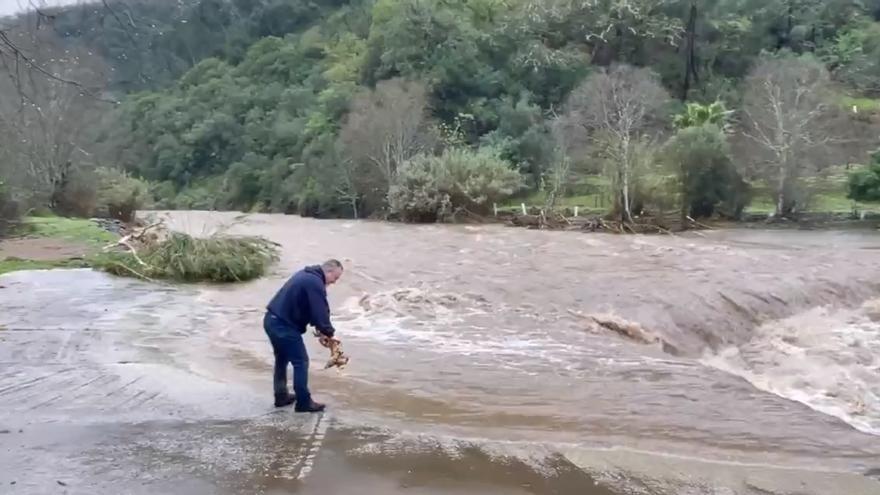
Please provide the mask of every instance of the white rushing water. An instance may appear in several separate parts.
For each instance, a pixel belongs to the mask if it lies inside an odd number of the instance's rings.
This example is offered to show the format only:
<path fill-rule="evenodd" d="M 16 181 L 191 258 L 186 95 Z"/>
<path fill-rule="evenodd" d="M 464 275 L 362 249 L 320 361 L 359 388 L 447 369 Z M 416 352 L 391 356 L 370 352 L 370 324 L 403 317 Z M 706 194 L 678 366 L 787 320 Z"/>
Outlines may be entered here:
<path fill-rule="evenodd" d="M 765 323 L 758 328 L 753 339 L 742 345 L 728 348 L 703 360 L 705 364 L 742 377 L 758 388 L 804 404 L 818 411 L 839 418 L 863 432 L 880 435 L 880 324 L 875 319 L 880 301 L 871 301 L 858 310 L 838 310 L 819 308 L 782 320 Z"/>

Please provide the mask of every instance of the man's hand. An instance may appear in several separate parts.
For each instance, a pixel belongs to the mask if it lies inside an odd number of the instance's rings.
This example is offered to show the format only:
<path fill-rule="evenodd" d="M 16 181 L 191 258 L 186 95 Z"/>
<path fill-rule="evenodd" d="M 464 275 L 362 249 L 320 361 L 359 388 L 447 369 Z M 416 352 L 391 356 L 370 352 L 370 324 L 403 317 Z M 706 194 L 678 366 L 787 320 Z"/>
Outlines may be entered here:
<path fill-rule="evenodd" d="M 332 348 L 340 344 L 342 342 L 337 338 L 333 337 L 329 337 L 322 334 L 318 334 L 320 344 L 326 348 Z"/>

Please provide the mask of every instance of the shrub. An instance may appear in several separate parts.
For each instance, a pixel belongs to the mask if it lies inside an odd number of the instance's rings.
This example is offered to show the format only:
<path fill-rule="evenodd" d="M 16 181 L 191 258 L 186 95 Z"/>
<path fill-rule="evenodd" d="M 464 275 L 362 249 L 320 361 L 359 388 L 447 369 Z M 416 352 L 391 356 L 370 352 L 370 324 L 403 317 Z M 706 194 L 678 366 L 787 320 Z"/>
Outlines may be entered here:
<path fill-rule="evenodd" d="M 98 168 L 95 172 L 98 187 L 96 199 L 98 214 L 126 222 L 133 221 L 137 210 L 143 208 L 150 196 L 150 187 L 146 182 L 130 176 L 121 170 L 110 168 Z"/>
<path fill-rule="evenodd" d="M 848 191 L 847 198 L 859 201 L 880 201 L 880 151 L 873 153 L 872 159 L 872 163 L 865 167 L 852 172 L 848 178 Z"/>
<path fill-rule="evenodd" d="M 21 213 L 18 203 L 12 197 L 10 192 L 4 183 L 0 180 L 0 237 L 6 235 L 9 231 L 18 221 Z"/>
<path fill-rule="evenodd" d="M 682 216 L 689 215 L 696 218 L 709 217 L 718 212 L 731 217 L 737 217 L 748 202 L 748 186 L 739 173 L 732 162 L 724 134 L 717 125 L 706 124 L 700 126 L 681 129 L 667 144 L 665 152 L 666 158 L 677 175 Z"/>
<path fill-rule="evenodd" d="M 262 276 L 278 258 L 277 246 L 268 240 L 258 237 L 240 237 L 216 234 L 206 238 L 197 238 L 181 233 L 170 233 L 167 239 L 142 249 L 138 254 L 143 266 L 133 254 L 126 252 L 115 252 L 99 255 L 92 262 L 92 266 L 116 275 L 137 277 L 147 279 L 163 279 L 184 282 L 233 282 L 250 280 Z"/>
<path fill-rule="evenodd" d="M 97 194 L 100 185 L 91 171 L 83 169 L 75 169 L 64 178 L 62 184 L 53 195 L 52 202 L 52 212 L 59 215 L 70 217 L 80 217 L 87 218 L 92 216 L 96 210 Z"/>
<path fill-rule="evenodd" d="M 421 155 L 405 163 L 400 169 L 397 177 L 388 194 L 390 211 L 405 221 L 418 222 L 447 221 L 462 209 L 479 214 L 486 213 L 492 203 L 513 194 L 522 187 L 523 181 L 520 173 L 510 168 L 493 148 L 483 148 L 476 151 L 464 148 L 447 149 L 441 156 Z"/>

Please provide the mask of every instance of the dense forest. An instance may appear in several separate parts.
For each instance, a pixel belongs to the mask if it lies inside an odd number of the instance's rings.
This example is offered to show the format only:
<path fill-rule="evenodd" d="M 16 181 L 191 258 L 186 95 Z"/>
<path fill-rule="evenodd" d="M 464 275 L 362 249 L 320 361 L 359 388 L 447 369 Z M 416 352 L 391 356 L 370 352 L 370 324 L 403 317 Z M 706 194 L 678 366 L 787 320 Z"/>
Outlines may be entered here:
<path fill-rule="evenodd" d="M 869 164 L 880 133 L 880 0 L 293 0 L 111 0 L 29 13 L 0 21 L 0 211 L 5 204 L 91 215 L 97 207 L 119 212 L 139 207 L 265 211 L 324 216 L 396 218 L 411 221 L 450 220 L 462 212 L 484 214 L 508 198 L 523 198 L 547 208 L 580 202 L 626 220 L 643 211 L 679 211 L 684 216 L 738 215 L 750 204 L 765 204 L 779 216 L 808 209 L 835 187 L 843 199 L 878 200 L 880 177 Z"/>

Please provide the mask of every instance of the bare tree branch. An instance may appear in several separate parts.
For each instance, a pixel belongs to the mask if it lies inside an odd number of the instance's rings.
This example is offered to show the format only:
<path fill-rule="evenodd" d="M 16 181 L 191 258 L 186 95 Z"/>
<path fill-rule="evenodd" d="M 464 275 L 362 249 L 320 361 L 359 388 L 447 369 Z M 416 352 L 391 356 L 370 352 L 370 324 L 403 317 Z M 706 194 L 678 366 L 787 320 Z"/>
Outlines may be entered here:
<path fill-rule="evenodd" d="M 340 131 L 339 145 L 351 166 L 360 169 L 360 174 L 352 172 L 360 195 L 385 196 L 397 175 L 397 171 L 402 164 L 416 155 L 430 150 L 437 142 L 436 132 L 428 119 L 426 110 L 428 98 L 427 90 L 423 84 L 394 79 L 378 83 L 375 90 L 364 92 L 354 98 L 350 112 Z"/>
<path fill-rule="evenodd" d="M 66 77 L 58 72 L 48 69 L 45 63 L 38 60 L 35 56 L 13 39 L 13 33 L 30 32 L 33 39 L 39 38 L 45 24 L 52 25 L 56 16 L 44 10 L 32 0 L 28 0 L 28 5 L 32 12 L 18 15 L 19 22 L 15 25 L 0 28 L 0 59 L 4 62 L 7 74 L 14 74 L 14 77 L 21 77 L 23 72 L 37 72 L 43 77 L 78 88 L 85 95 L 105 103 L 118 104 L 118 101 L 103 96 L 99 88 L 90 87 L 80 81 Z M 107 0 L 102 0 L 103 5 L 116 19 L 125 30 L 127 35 L 136 46 L 136 41 L 131 33 L 125 26 Z M 19 68 L 15 71 L 10 71 L 8 67 L 8 59 L 12 59 Z M 27 99 L 27 95 L 22 95 L 22 98 Z M 28 25 L 33 21 L 33 26 Z"/>
<path fill-rule="evenodd" d="M 747 77 L 743 111 L 747 119 L 743 135 L 753 142 L 752 156 L 762 175 L 774 191 L 777 215 L 785 215 L 793 210 L 804 193 L 797 185 L 800 179 L 816 175 L 828 163 L 822 160 L 822 152 L 837 139 L 840 130 L 834 128 L 835 120 L 831 118 L 831 107 L 825 102 L 831 83 L 829 74 L 821 63 L 813 59 L 790 56 L 764 59 Z"/>
<path fill-rule="evenodd" d="M 123 29 L 129 39 L 132 43 L 134 47 L 137 47 L 137 42 L 134 37 L 131 33 L 126 27 L 122 20 L 119 17 L 116 12 L 109 4 L 106 0 L 102 0 L 102 4 L 104 5 L 105 9 L 107 9 Z M 134 27 L 134 24 L 132 20 L 132 27 Z M 129 17 L 130 21 L 132 19 Z"/>
<path fill-rule="evenodd" d="M 588 141 L 592 150 L 606 164 L 606 172 L 611 180 L 617 213 L 621 214 L 625 221 L 632 221 L 633 195 L 637 178 L 636 169 L 643 164 L 646 145 L 653 118 L 669 98 L 655 74 L 648 70 L 619 65 L 595 74 L 573 91 L 568 100 L 566 111 L 554 125 L 557 136 L 561 136 L 569 148 L 576 142 Z"/>
<path fill-rule="evenodd" d="M 0 46 L 14 46 L 17 51 L 15 57 L 0 57 L 0 95 L 16 95 L 20 98 L 0 98 L 0 165 L 0 173 L 34 196 L 36 200 L 51 207 L 65 184 L 84 160 L 82 153 L 90 121 L 99 114 L 99 100 L 85 91 L 87 87 L 99 87 L 105 80 L 103 62 L 96 56 L 60 44 L 52 31 L 29 23 L 16 27 L 14 41 L 9 32 L 0 33 Z"/>

